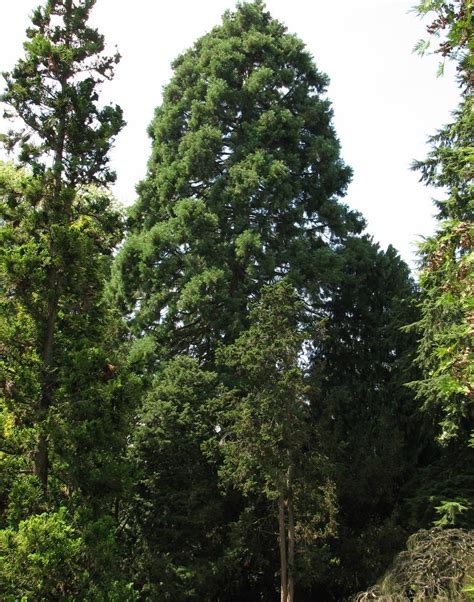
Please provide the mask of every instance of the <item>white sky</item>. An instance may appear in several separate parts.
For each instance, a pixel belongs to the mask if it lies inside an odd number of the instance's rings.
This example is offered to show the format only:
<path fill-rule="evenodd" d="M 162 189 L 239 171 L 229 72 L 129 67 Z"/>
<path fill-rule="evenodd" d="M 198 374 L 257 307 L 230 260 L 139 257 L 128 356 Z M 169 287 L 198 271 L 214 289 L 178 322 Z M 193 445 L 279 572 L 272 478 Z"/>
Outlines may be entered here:
<path fill-rule="evenodd" d="M 416 239 L 435 230 L 431 197 L 437 195 L 418 182 L 418 175 L 409 170 L 411 160 L 424 158 L 427 151 L 426 138 L 449 120 L 458 100 L 453 68 L 447 69 L 444 77 L 436 79 L 437 57 L 420 58 L 412 52 L 414 44 L 425 35 L 425 23 L 408 11 L 416 0 L 266 0 L 268 10 L 306 43 L 319 69 L 328 74 L 331 80 L 327 96 L 333 103 L 335 128 L 342 145 L 342 157 L 354 169 L 354 177 L 345 202 L 362 212 L 368 223 L 367 229 L 384 248 L 391 243 L 397 248 L 404 259 L 413 265 Z M 146 129 L 152 118 L 154 109 L 161 101 L 161 93 L 171 76 L 170 62 L 219 22 L 224 10 L 235 7 L 235 0 L 178 0 L 163 2 L 152 0 L 98 0 L 93 15 L 93 22 L 105 36 L 110 46 L 117 45 L 123 57 L 113 81 L 104 87 L 102 99 L 120 104 L 124 110 L 127 125 L 118 138 L 112 153 L 112 162 L 118 176 L 115 193 L 124 204 L 131 204 L 135 198 L 135 185 L 144 176 L 150 148 Z M 10 70 L 22 53 L 22 43 L 32 10 L 41 0 L 0 0 L 2 18 L 0 28 L 0 71 Z"/>

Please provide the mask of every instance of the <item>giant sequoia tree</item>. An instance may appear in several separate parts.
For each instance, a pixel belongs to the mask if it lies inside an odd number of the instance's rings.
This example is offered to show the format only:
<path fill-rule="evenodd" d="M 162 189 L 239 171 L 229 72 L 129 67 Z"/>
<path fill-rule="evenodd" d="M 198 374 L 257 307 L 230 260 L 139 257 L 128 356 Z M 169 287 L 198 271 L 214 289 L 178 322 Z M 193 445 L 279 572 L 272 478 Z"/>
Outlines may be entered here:
<path fill-rule="evenodd" d="M 131 213 L 130 234 L 117 264 L 119 297 L 132 316 L 138 333 L 150 333 L 164 355 L 186 350 L 211 360 L 217 340 L 231 341 L 245 325 L 249 298 L 258 294 L 262 285 L 288 274 L 313 307 L 331 271 L 331 246 L 349 232 L 362 227 L 358 217 L 337 201 L 349 183 L 350 170 L 339 157 L 339 145 L 332 126 L 330 104 L 324 95 L 328 80 L 316 67 L 300 40 L 286 32 L 284 26 L 270 16 L 260 1 L 240 5 L 234 13 L 225 13 L 222 23 L 174 61 L 174 76 L 164 91 L 164 98 L 148 131 L 154 143 L 146 179 L 138 186 L 139 198 Z"/>
<path fill-rule="evenodd" d="M 388 338 L 378 347 L 391 366 L 400 357 L 392 340 L 399 325 L 383 300 L 385 284 L 396 274 L 396 286 L 411 291 L 406 272 L 393 254 L 384 259 L 368 244 L 354 242 L 343 252 L 348 240 L 362 229 L 362 220 L 339 202 L 350 180 L 350 170 L 341 160 L 325 92 L 327 78 L 319 72 L 301 42 L 267 13 L 260 1 L 241 5 L 174 62 L 175 72 L 149 130 L 154 145 L 146 179 L 138 186 L 139 198 L 130 214 L 129 235 L 115 265 L 115 292 L 134 327 L 137 343 L 132 356 L 146 375 L 157 374 L 137 429 L 136 457 L 142 475 L 135 508 L 139 533 L 151 532 L 145 525 L 158 525 L 167 533 L 177 525 L 194 557 L 161 540 L 159 534 L 143 537 L 147 544 L 140 549 L 140 577 L 151 590 L 198 597 L 218 589 L 222 599 L 257 599 L 262 595 L 274 596 L 275 524 L 272 503 L 262 492 L 271 470 L 261 458 L 270 454 L 262 441 L 261 455 L 254 458 L 255 479 L 263 486 L 236 496 L 244 488 L 236 484 L 231 497 L 217 497 L 215 466 L 197 470 L 203 448 L 215 434 L 211 428 L 198 433 L 193 423 L 203 407 L 213 411 L 198 389 L 194 401 L 186 389 L 182 395 L 174 377 L 171 406 L 167 382 L 175 356 L 193 355 L 204 370 L 214 369 L 219 379 L 230 369 L 216 363 L 216 347 L 230 345 L 229 366 L 232 354 L 243 356 L 242 348 L 232 346 L 249 324 L 249 303 L 259 297 L 264 286 L 286 277 L 303 301 L 302 323 L 315 314 L 330 318 L 333 348 L 345 337 L 341 352 L 331 348 L 331 374 L 320 377 L 329 379 L 326 416 L 329 421 L 331 401 L 339 394 L 336 437 L 350 437 L 360 459 L 373 444 L 368 432 L 358 447 L 357 438 L 371 409 L 378 409 L 392 370 L 376 368 L 378 338 Z M 270 375 L 266 395 L 256 396 L 257 385 L 265 385 L 263 377 L 252 374 L 254 389 L 245 390 L 247 374 L 232 383 L 255 423 L 253 437 L 259 439 L 258 421 L 266 403 L 268 425 L 272 425 L 270 411 L 285 412 L 285 403 Z M 209 517 L 194 512 L 189 521 L 197 528 L 189 533 L 181 524 L 184 513 L 180 489 L 209 490 L 209 503 L 228 512 L 217 512 L 213 530 L 206 527 Z M 314 543 L 294 558 L 299 578 L 298 593 L 321 577 L 324 555 Z M 312 408 L 304 407 L 307 449 L 321 449 L 316 424 L 322 413 L 320 387 L 312 395 Z M 229 455 L 224 460 L 224 449 L 242 449 L 244 428 L 237 411 L 234 426 L 215 460 L 222 477 L 231 474 Z M 198 570 L 213 533 L 212 559 L 222 550 L 221 574 L 229 576 L 219 590 L 209 561 L 205 579 Z M 320 475 L 311 462 L 298 465 L 298 482 L 311 489 Z M 398 410 L 388 403 L 371 421 L 381 440 L 391 427 L 377 429 L 377 419 Z M 172 475 L 163 464 L 172 447 L 182 458 Z M 298 493 L 299 501 L 325 497 L 317 490 Z M 334 391 L 347 372 L 351 375 L 344 393 Z M 370 349 L 362 358 L 356 358 L 366 335 Z M 379 469 L 387 457 L 393 460 L 395 444 L 374 467 Z M 347 474 L 339 479 L 348 496 L 351 487 Z M 160 567 L 165 567 L 170 580 L 159 582 Z M 355 304 L 362 308 L 360 319 L 351 320 Z M 217 424 L 220 416 L 208 414 L 205 419 Z M 340 442 L 333 440 L 327 447 L 332 453 Z M 358 299 L 350 297 L 353 286 L 357 286 Z M 362 378 L 361 368 L 375 373 Z M 163 424 L 171 424 L 164 440 Z M 388 503 L 393 492 L 390 474 Z M 348 457 L 341 453 L 336 459 L 342 463 Z M 370 286 L 377 290 L 373 304 Z M 303 440 L 293 443 L 301 451 Z M 337 325 L 341 313 L 345 324 Z M 229 371 L 246 372 L 235 366 Z M 351 430 L 351 417 L 358 420 Z"/>

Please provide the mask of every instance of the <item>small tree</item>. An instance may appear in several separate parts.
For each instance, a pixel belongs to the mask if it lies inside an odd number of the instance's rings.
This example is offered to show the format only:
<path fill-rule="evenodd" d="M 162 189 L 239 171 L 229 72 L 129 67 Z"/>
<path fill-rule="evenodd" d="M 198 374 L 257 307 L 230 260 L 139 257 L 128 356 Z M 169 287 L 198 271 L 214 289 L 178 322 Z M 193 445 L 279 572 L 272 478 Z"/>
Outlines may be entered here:
<path fill-rule="evenodd" d="M 294 601 L 295 576 L 297 557 L 297 542 L 306 543 L 332 531 L 334 527 L 334 504 L 332 488 L 327 481 L 323 486 L 324 463 L 312 447 L 308 415 L 307 388 L 300 363 L 305 333 L 298 327 L 302 307 L 293 288 L 288 282 L 282 281 L 272 286 L 264 287 L 260 301 L 250 313 L 250 327 L 240 335 L 234 344 L 222 349 L 219 355 L 221 363 L 233 374 L 230 378 L 235 387 L 224 390 L 220 399 L 222 465 L 220 473 L 224 481 L 233 485 L 247 495 L 258 492 L 277 507 L 278 536 L 280 557 L 280 589 L 282 602 Z M 325 512 L 329 514 L 329 520 L 322 530 L 318 521 Z"/>

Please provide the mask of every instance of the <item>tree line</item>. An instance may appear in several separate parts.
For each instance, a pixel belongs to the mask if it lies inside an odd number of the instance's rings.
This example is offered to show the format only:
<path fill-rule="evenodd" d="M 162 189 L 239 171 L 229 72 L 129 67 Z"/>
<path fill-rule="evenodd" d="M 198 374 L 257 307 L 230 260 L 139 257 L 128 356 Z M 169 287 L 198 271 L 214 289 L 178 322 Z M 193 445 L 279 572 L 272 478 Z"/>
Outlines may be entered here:
<path fill-rule="evenodd" d="M 112 77 L 120 56 L 105 54 L 103 36 L 87 22 L 97 0 L 48 0 L 33 12 L 22 56 L 6 77 L 2 101 L 13 128 L 1 138 L 14 159 L 0 163 L 0 587 L 3 600 L 133 601 L 140 600 L 258 601 L 471 599 L 474 569 L 472 448 L 474 444 L 472 342 L 474 315 L 472 144 L 472 1 L 425 0 L 416 10 L 434 17 L 427 29 L 442 60 L 454 60 L 462 99 L 450 123 L 433 135 L 427 159 L 413 163 L 423 182 L 441 189 L 436 205 L 439 227 L 420 247 L 418 283 L 392 246 L 384 251 L 364 231 L 365 219 L 342 202 L 353 173 L 342 159 L 326 92 L 328 81 L 300 40 L 269 14 L 261 0 L 241 4 L 173 62 L 173 74 L 148 130 L 153 144 L 145 178 L 137 185 L 137 201 L 125 212 L 109 192 L 115 177 L 108 154 L 125 121 L 120 106 L 100 104 L 100 85 Z"/>

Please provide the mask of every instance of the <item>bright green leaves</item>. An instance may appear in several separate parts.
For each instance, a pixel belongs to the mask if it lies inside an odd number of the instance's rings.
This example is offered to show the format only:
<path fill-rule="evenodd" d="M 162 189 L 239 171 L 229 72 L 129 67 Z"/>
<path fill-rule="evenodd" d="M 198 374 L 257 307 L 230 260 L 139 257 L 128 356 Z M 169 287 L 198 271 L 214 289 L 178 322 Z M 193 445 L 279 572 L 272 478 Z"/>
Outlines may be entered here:
<path fill-rule="evenodd" d="M 261 246 L 261 238 L 258 232 L 246 230 L 238 236 L 235 242 L 236 254 L 237 258 L 245 265 L 253 258 L 260 254 Z"/>
<path fill-rule="evenodd" d="M 261 94 L 265 95 L 265 90 L 269 84 L 271 84 L 273 80 L 273 72 L 271 68 L 263 66 L 257 69 L 252 72 L 244 83 L 243 87 L 243 91 L 250 95 L 260 96 Z"/>
<path fill-rule="evenodd" d="M 96 600 L 101 601 L 112 599 L 118 602 L 130 602 L 137 599 L 132 585 L 123 581 L 120 574 L 112 576 L 102 571 L 114 557 L 115 547 L 112 521 L 105 519 L 92 522 L 83 530 L 77 516 L 72 517 L 65 507 L 61 507 L 56 512 L 42 513 L 21 521 L 16 529 L 11 528 L 0 531 L 0 578 L 2 585 L 2 598 L 8 602 L 13 602 L 19 599 L 26 602 L 42 599 L 83 600 Z"/>
<path fill-rule="evenodd" d="M 80 573 L 76 575 L 81 563 L 82 541 L 79 535 L 68 522 L 66 510 L 62 508 L 56 513 L 42 514 L 21 522 L 17 531 L 11 530 L 0 531 L 0 553 L 2 558 L 0 574 L 7 589 L 3 591 L 8 600 L 14 600 L 20 591 L 25 600 L 32 600 L 38 596 L 62 596 L 68 593 L 72 593 L 66 584 L 81 580 Z"/>
<path fill-rule="evenodd" d="M 468 510 L 469 510 L 470 504 L 467 500 L 463 499 L 462 500 L 450 501 L 442 501 L 440 505 L 435 508 L 436 512 L 439 517 L 433 524 L 437 527 L 451 527 L 459 525 L 459 517 Z M 461 525 L 462 523 L 462 517 L 461 519 Z"/>

